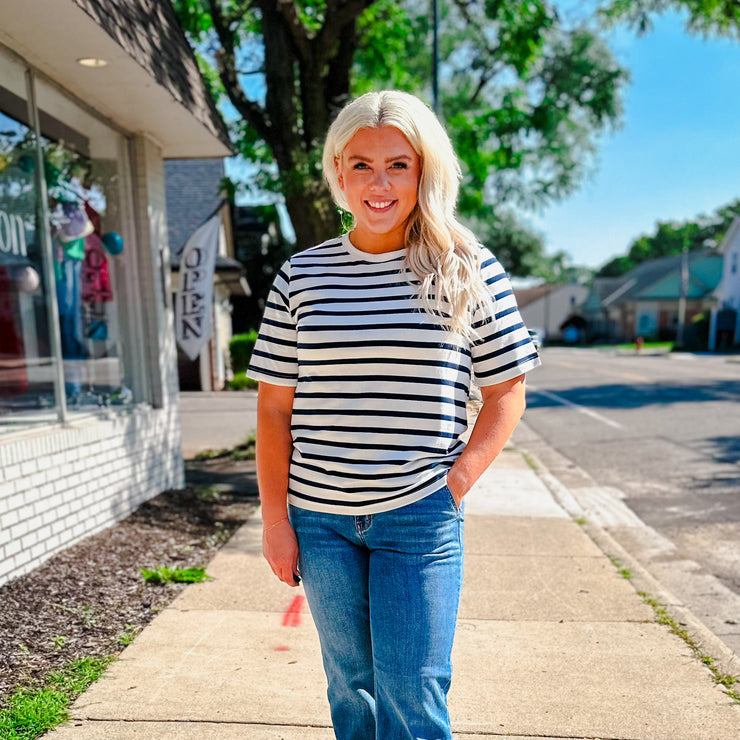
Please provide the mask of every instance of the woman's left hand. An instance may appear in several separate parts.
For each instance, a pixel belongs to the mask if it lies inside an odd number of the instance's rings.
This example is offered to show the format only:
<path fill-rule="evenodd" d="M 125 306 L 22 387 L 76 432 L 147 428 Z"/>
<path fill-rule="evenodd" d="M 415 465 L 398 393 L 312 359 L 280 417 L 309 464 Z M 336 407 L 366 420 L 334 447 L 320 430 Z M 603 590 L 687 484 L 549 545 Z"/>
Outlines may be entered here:
<path fill-rule="evenodd" d="M 447 474 L 447 485 L 458 507 L 461 507 L 463 498 L 468 489 L 456 478 L 454 465 Z"/>

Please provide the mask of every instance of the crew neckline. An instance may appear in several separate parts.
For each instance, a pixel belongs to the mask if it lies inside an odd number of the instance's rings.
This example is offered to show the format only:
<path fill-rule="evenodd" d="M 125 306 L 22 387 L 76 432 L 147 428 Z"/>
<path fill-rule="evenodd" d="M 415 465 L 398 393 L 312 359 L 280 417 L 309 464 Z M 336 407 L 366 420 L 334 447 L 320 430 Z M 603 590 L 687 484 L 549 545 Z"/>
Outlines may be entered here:
<path fill-rule="evenodd" d="M 406 249 L 404 248 L 387 252 L 376 253 L 366 252 L 359 249 L 351 243 L 349 232 L 341 236 L 343 247 L 348 251 L 350 255 L 358 259 L 369 262 L 387 262 L 405 256 Z"/>

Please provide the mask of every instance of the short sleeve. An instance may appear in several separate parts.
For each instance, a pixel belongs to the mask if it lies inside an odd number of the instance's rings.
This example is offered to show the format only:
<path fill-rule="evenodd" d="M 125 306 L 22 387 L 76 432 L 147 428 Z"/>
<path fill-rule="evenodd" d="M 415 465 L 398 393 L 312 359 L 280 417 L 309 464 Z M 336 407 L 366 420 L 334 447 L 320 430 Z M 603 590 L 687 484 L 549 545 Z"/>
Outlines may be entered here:
<path fill-rule="evenodd" d="M 519 311 L 510 281 L 502 266 L 487 249 L 482 249 L 481 275 L 492 297 L 492 309 L 478 308 L 473 314 L 473 327 L 478 336 L 471 348 L 474 376 L 479 386 L 493 385 L 516 377 L 533 369 L 541 364 L 539 356 Z"/>
<path fill-rule="evenodd" d="M 290 290 L 290 260 L 283 265 L 277 275 L 268 296 L 258 336 L 247 371 L 247 376 L 255 380 L 285 386 L 296 386 L 298 377 L 296 327 L 289 300 Z"/>

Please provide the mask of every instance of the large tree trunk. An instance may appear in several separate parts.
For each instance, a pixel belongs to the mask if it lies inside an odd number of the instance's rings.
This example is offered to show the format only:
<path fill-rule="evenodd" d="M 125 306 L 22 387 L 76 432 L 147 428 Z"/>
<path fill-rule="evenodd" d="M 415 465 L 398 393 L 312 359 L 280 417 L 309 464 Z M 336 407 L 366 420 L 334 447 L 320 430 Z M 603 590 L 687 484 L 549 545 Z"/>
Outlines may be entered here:
<path fill-rule="evenodd" d="M 341 225 L 338 209 L 334 203 L 328 188 L 323 182 L 306 183 L 306 189 L 302 192 L 297 190 L 293 193 L 285 196 L 286 204 L 296 235 L 296 250 L 302 250 L 318 244 L 339 234 Z"/>

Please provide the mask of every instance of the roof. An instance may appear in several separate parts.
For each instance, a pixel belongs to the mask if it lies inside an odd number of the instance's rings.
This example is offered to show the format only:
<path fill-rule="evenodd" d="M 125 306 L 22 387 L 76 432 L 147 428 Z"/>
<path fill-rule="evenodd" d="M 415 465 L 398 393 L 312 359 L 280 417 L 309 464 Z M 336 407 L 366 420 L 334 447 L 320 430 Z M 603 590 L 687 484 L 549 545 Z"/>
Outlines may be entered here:
<path fill-rule="evenodd" d="M 723 254 L 727 252 L 730 246 L 736 239 L 740 238 L 740 217 L 736 217 L 732 222 L 721 243 L 718 248 L 718 252 Z"/>
<path fill-rule="evenodd" d="M 218 207 L 222 200 L 220 184 L 224 174 L 223 160 L 212 158 L 206 159 L 174 159 L 165 161 L 165 185 L 168 237 L 171 253 L 178 258 L 188 239 L 195 231 Z"/>
<path fill-rule="evenodd" d="M 175 14 L 170 0 L 72 0 L 102 28 L 163 87 L 167 89 L 200 122 L 230 149 L 230 143 L 227 129 L 203 81 L 194 54 Z"/>
<path fill-rule="evenodd" d="M 544 284 L 533 287 L 518 289 L 514 289 L 514 293 L 517 303 L 517 305 L 520 310 L 544 297 L 562 286 L 555 284 Z"/>
<path fill-rule="evenodd" d="M 40 82 L 52 81 L 51 88 L 60 87 L 84 110 L 92 110 L 111 127 L 125 135 L 142 134 L 160 145 L 163 157 L 223 157 L 232 154 L 227 129 L 211 98 L 194 56 L 169 0 L 2 0 L 2 23 L 0 27 L 0 41 L 37 72 Z M 38 91 L 39 107 L 49 105 L 57 90 L 46 91 L 40 83 Z M 94 68 L 82 67 L 77 60 L 84 57 L 103 59 L 107 65 Z M 18 95 L 25 96 L 24 88 L 8 90 Z M 3 80 L 4 87 L 15 83 Z"/>
<path fill-rule="evenodd" d="M 614 289 L 602 299 L 601 304 L 604 308 L 628 301 L 641 300 L 669 300 L 678 299 L 680 292 L 682 254 L 664 257 L 644 262 L 618 279 L 619 283 L 609 286 Z M 722 257 L 714 250 L 697 250 L 688 254 L 689 268 L 689 288 L 688 297 L 694 298 L 703 297 L 714 291 L 721 277 Z"/>

